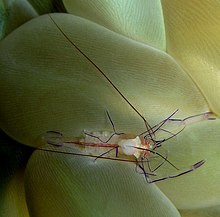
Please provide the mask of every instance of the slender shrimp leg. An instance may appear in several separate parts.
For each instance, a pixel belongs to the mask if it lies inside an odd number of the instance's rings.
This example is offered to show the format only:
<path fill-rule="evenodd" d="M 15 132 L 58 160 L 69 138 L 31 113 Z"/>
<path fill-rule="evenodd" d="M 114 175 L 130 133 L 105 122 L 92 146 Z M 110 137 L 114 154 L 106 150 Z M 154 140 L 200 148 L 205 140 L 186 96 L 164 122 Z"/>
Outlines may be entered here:
<path fill-rule="evenodd" d="M 198 162 L 191 166 L 191 168 L 187 170 L 177 174 L 173 175 L 166 176 L 158 179 L 151 180 L 149 174 L 147 173 L 143 170 L 143 172 L 145 176 L 147 182 L 149 183 L 153 183 L 161 181 L 172 178 L 175 178 L 186 174 L 192 172 L 202 166 L 205 162 L 205 160 L 202 160 Z M 143 169 L 142 167 L 141 169 Z"/>

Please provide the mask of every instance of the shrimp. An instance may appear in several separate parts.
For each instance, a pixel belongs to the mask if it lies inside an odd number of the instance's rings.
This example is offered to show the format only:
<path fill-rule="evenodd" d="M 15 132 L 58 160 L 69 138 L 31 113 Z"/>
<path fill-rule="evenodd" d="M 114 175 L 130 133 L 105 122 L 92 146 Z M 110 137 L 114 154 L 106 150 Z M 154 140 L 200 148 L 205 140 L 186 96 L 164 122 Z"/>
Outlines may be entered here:
<path fill-rule="evenodd" d="M 205 160 L 201 160 L 192 165 L 190 168 L 176 174 L 153 179 L 158 176 L 155 172 L 166 162 L 171 166 L 178 171 L 179 169 L 169 160 L 167 155 L 165 156 L 158 151 L 164 142 L 172 138 L 178 134 L 184 129 L 186 124 L 204 120 L 212 120 L 214 119 L 209 112 L 185 118 L 185 119 L 170 119 L 177 111 L 173 113 L 167 118 L 152 128 L 155 137 L 160 131 L 170 134 L 170 136 L 161 140 L 151 140 L 148 130 L 138 135 L 128 134 L 116 131 L 113 121 L 108 111 L 106 111 L 107 115 L 112 126 L 112 132 L 105 131 L 89 132 L 84 131 L 84 137 L 71 139 L 65 138 L 62 133 L 54 131 L 48 131 L 43 138 L 46 143 L 54 147 L 63 147 L 68 148 L 68 151 L 63 151 L 58 149 L 54 150 L 55 149 L 38 148 L 41 150 L 61 153 L 66 154 L 78 155 L 90 157 L 97 159 L 103 159 L 123 161 L 137 164 L 136 165 L 136 170 L 140 168 L 140 173 L 144 175 L 147 182 L 152 183 L 162 181 L 166 179 L 175 178 L 184 175 L 197 169 L 205 163 Z M 173 133 L 165 129 L 162 129 L 169 121 L 174 122 L 174 126 L 181 126 L 180 130 L 176 133 Z M 158 157 L 163 160 L 153 169 L 151 168 L 150 164 L 152 157 Z M 112 154 L 112 150 L 116 150 L 115 154 Z M 185 123 L 186 119 L 187 123 Z"/>

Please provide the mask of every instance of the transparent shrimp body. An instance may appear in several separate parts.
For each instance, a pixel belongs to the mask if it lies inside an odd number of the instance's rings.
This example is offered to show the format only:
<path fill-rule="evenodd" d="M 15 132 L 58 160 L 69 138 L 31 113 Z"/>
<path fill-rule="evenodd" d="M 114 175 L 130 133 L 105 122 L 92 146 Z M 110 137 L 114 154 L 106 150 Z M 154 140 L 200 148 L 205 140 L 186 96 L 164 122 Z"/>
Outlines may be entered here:
<path fill-rule="evenodd" d="M 96 159 L 113 159 L 135 163 L 137 168 L 139 169 L 139 173 L 143 174 L 149 183 L 160 181 L 170 178 L 174 178 L 193 171 L 203 165 L 205 161 L 201 160 L 192 165 L 190 168 L 176 174 L 162 177 L 157 176 L 156 172 L 159 167 L 160 169 L 165 162 L 171 165 L 174 169 L 179 170 L 173 163 L 168 160 L 168 154 L 161 153 L 161 148 L 164 142 L 174 137 L 178 134 L 188 125 L 199 121 L 208 120 L 215 120 L 211 113 L 205 113 L 185 118 L 186 119 L 170 119 L 177 111 L 176 111 L 164 120 L 150 129 L 138 135 L 129 134 L 116 132 L 113 122 L 108 112 L 107 113 L 109 119 L 112 125 L 113 131 L 106 131 L 88 132 L 84 131 L 84 136 L 80 138 L 69 139 L 64 137 L 61 133 L 54 131 L 48 131 L 44 137 L 44 141 L 50 146 L 56 148 L 52 150 L 61 153 L 70 153 L 83 156 L 93 157 Z M 153 169 L 149 164 L 156 158 L 160 160 Z M 65 151 L 59 150 L 60 146 L 64 147 Z M 42 150 L 48 150 L 50 149 L 40 148 Z M 175 133 L 169 129 L 174 129 Z"/>
<path fill-rule="evenodd" d="M 148 151 L 151 145 L 152 146 L 149 141 L 146 142 L 143 136 L 138 136 L 130 134 L 120 133 L 121 134 L 117 134 L 114 132 L 106 131 L 100 132 L 102 131 L 96 131 L 98 132 L 85 133 L 85 137 L 78 140 L 72 141 L 68 141 L 64 142 L 64 145 L 72 144 L 77 145 L 84 148 L 83 151 L 86 154 L 96 155 L 98 158 L 101 154 L 103 156 L 128 158 L 133 157 L 134 159 L 138 159 L 142 156 L 149 156 L 149 152 Z"/>

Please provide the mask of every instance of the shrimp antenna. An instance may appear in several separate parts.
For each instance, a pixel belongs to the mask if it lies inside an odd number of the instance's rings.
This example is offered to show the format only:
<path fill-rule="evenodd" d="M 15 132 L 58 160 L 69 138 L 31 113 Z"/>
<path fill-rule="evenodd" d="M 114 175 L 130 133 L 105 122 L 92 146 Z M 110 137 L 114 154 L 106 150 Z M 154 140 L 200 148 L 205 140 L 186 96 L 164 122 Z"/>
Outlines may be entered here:
<path fill-rule="evenodd" d="M 110 79 L 101 69 L 101 68 L 92 61 L 80 48 L 78 48 L 76 44 L 70 40 L 68 36 L 66 34 L 59 26 L 54 20 L 50 14 L 48 14 L 48 15 L 52 21 L 62 34 L 70 44 L 74 46 L 75 50 L 76 49 L 90 62 L 101 74 L 112 86 L 118 93 L 128 104 L 141 118 L 144 122 L 145 125 L 148 131 L 152 133 L 149 133 L 151 138 L 152 138 L 152 134 L 154 134 L 152 128 L 145 118 L 130 102 L 122 93 L 119 89 Z"/>
<path fill-rule="evenodd" d="M 154 133 L 162 127 L 165 123 L 171 119 L 171 117 L 172 117 L 177 113 L 179 109 L 176 110 L 170 115 L 165 119 L 158 124 L 152 127 L 153 133 Z M 146 132 L 144 132 L 139 135 L 143 135 L 144 133 L 148 133 Z M 147 135 L 149 134 L 145 135 L 145 137 L 150 135 Z M 157 129 L 154 129 L 155 128 Z"/>
<path fill-rule="evenodd" d="M 37 147 L 34 149 L 38 150 L 48 152 L 59 154 L 72 155 L 78 156 L 82 156 L 89 157 L 97 159 L 97 157 L 98 156 L 89 154 L 75 153 L 60 150 L 58 151 L 53 149 L 49 149 L 45 147 L 41 146 L 43 147 Z M 99 158 L 106 160 L 118 161 L 125 162 L 135 163 L 138 161 L 136 160 L 126 159 L 118 158 L 114 158 L 110 157 L 100 156 Z"/>

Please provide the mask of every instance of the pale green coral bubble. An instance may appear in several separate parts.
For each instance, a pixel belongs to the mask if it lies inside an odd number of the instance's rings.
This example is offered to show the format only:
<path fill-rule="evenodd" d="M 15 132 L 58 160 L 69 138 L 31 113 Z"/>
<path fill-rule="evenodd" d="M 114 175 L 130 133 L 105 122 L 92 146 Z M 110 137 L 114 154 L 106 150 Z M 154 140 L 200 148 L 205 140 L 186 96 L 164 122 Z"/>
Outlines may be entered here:
<path fill-rule="evenodd" d="M 220 215 L 220 206 L 215 206 L 211 207 L 203 208 L 199 209 L 185 210 L 181 210 L 180 212 L 182 217 L 219 217 Z"/>
<path fill-rule="evenodd" d="M 106 80 L 69 42 L 61 33 L 47 15 L 34 19 L 12 33 L 0 43 L 1 101 L 1 126 L 4 131 L 17 140 L 23 143 L 36 146 L 36 139 L 49 130 L 56 130 L 72 136 L 79 136 L 84 129 L 95 131 L 99 130 L 110 129 L 104 110 L 108 109 L 119 130 L 136 133 L 144 130 L 144 124 L 142 120 L 127 104 L 122 98 Z M 92 22 L 72 15 L 56 14 L 53 18 L 73 42 L 97 64 L 128 99 L 146 118 L 151 123 L 157 123 L 179 108 L 177 116 L 182 117 L 199 113 L 208 110 L 206 102 L 191 80 L 169 55 L 165 53 L 122 36 Z"/>
<path fill-rule="evenodd" d="M 1 197 L 0 201 L 1 201 L 0 209 L 0 213 L 1 217 L 9 217 L 7 216 L 14 217 L 29 217 L 29 214 L 26 202 L 24 187 L 24 181 L 23 183 L 24 177 L 24 169 L 20 170 L 17 170 L 17 172 L 11 176 L 9 181 L 5 184 L 0 195 Z"/>
<path fill-rule="evenodd" d="M 4 37 L 14 30 L 20 26 L 24 23 L 37 16 L 38 15 L 34 8 L 31 5 L 27 0 L 7 0 L 9 1 L 4 1 L 0 3 L 0 18 L 1 16 L 0 25 L 1 31 L 0 35 L 0 39 Z"/>
<path fill-rule="evenodd" d="M 217 0 L 210 1 L 202 0 L 198 6 L 197 1 L 188 1 L 183 4 L 182 2 L 177 0 L 173 1 L 166 1 L 166 0 L 162 2 L 166 29 L 167 43 L 167 52 L 173 56 L 181 65 L 192 78 L 205 97 L 211 109 L 218 114 L 220 114 L 220 100 L 219 96 L 220 88 L 220 82 L 219 71 L 220 63 L 219 61 L 220 55 L 219 51 L 220 47 L 220 2 Z"/>
<path fill-rule="evenodd" d="M 166 44 L 163 14 L 160 0 L 153 0 L 155 1 L 147 0 L 142 1 L 122 0 L 116 0 L 112 1 L 104 0 L 90 0 L 86 1 L 72 0 L 63 0 L 68 12 L 75 15 L 80 16 L 104 26 L 109 29 L 119 33 L 133 39 L 157 48 L 162 50 L 166 50 Z"/>
<path fill-rule="evenodd" d="M 220 137 L 219 133 L 220 125 L 219 119 L 214 121 L 207 121 L 189 126 L 175 139 L 164 145 L 169 152 L 169 159 L 171 162 L 175 162 L 175 165 L 180 168 L 186 168 L 203 159 L 206 161 L 204 165 L 199 168 L 195 171 L 183 176 L 164 182 L 158 183 L 158 185 L 161 189 L 173 202 L 178 209 L 195 209 L 219 205 L 220 201 L 220 190 L 219 185 L 220 173 L 219 169 L 220 157 L 219 141 Z M 167 167 L 167 173 L 171 170 Z M 166 170 L 165 165 L 162 170 Z"/>
<path fill-rule="evenodd" d="M 135 172 L 135 164 L 98 159 L 94 162 L 94 158 L 66 155 L 58 153 L 53 153 L 41 151 L 36 151 L 32 156 L 28 164 L 25 180 L 25 186 L 28 206 L 31 215 L 38 216 L 48 216 L 48 211 L 51 216 L 76 216 L 80 217 L 93 216 L 124 216 L 131 217 L 138 216 L 143 217 L 147 216 L 152 217 L 158 216 L 165 217 L 180 216 L 177 210 L 161 191 L 155 185 L 146 183 L 143 176 Z"/>
<path fill-rule="evenodd" d="M 22 146 L 22 145 L 14 141 L 6 135 L 0 130 L 0 157 L 1 161 L 0 178 L 0 217 L 28 217 L 29 214 L 25 198 L 24 185 L 24 173 L 27 160 L 31 153 L 32 149 L 26 146 Z"/>
<path fill-rule="evenodd" d="M 39 14 L 44 14 L 56 12 L 66 12 L 65 8 L 63 4 L 63 1 L 57 0 L 43 0 L 45 1 L 37 0 L 28 0 L 30 3 L 36 10 Z"/>

